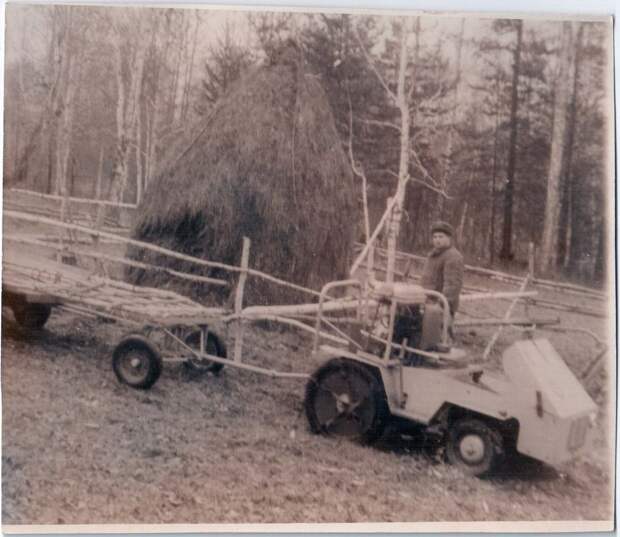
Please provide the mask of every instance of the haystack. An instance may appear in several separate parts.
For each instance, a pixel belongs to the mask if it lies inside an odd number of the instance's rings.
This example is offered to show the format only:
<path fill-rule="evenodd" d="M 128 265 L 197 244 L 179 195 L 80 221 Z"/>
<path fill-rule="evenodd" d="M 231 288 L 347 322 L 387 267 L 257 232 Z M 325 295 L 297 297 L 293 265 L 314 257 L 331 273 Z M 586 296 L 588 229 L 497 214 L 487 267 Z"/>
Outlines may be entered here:
<path fill-rule="evenodd" d="M 251 239 L 250 267 L 317 290 L 327 281 L 344 277 L 350 264 L 355 230 L 358 219 L 352 175 L 338 135 L 327 98 L 318 80 L 304 73 L 302 60 L 296 47 L 289 45 L 274 61 L 245 75 L 218 102 L 199 132 L 159 177 L 152 181 L 138 210 L 132 237 L 205 259 L 239 265 L 244 235 Z M 274 303 L 292 300 L 291 295 L 251 277 L 245 289 L 249 303 Z M 179 291 L 180 282 L 171 282 L 161 273 L 132 270 L 128 276 L 134 283 L 160 286 L 173 284 Z M 130 255 L 141 260 L 187 270 L 176 262 L 133 251 Z M 200 299 L 211 295 L 216 289 L 192 286 L 191 295 Z M 222 277 L 223 273 L 210 272 L 212 276 Z"/>

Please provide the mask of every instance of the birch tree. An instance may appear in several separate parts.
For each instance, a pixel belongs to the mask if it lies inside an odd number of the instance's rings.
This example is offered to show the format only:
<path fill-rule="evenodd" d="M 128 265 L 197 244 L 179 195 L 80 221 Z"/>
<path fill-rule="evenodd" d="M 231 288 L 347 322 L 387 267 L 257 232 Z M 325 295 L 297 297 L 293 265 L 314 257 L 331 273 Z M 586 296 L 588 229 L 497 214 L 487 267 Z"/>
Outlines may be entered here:
<path fill-rule="evenodd" d="M 387 244 L 388 254 L 386 280 L 393 281 L 394 275 L 396 249 L 406 195 L 406 185 L 410 180 L 418 183 L 441 195 L 446 195 L 422 161 L 416 150 L 411 136 L 412 124 L 412 117 L 422 109 L 424 105 L 428 106 L 443 95 L 444 87 L 440 86 L 436 93 L 422 100 L 418 99 L 413 107 L 416 87 L 416 75 L 415 62 L 411 66 L 411 37 L 414 42 L 413 54 L 419 54 L 419 40 L 422 29 L 420 17 L 407 17 L 397 22 L 392 21 L 392 28 L 396 38 L 396 56 L 391 64 L 381 65 L 374 59 L 358 37 L 358 41 L 371 68 L 384 90 L 390 104 L 397 112 L 396 122 L 383 121 L 379 126 L 396 130 L 399 136 L 398 151 L 398 171 L 391 172 L 397 179 L 397 187 L 393 198 L 389 201 L 387 211 L 391 213 L 387 230 Z M 391 74 L 391 80 L 387 77 Z"/>
<path fill-rule="evenodd" d="M 130 165 L 131 149 L 135 142 L 136 122 L 139 114 L 141 90 L 146 50 L 144 44 L 143 34 L 146 23 L 143 16 L 133 9 L 112 19 L 111 23 L 115 33 L 113 42 L 116 64 L 116 84 L 117 90 L 116 113 L 116 146 L 112 176 L 110 182 L 110 199 L 117 202 L 121 202 L 128 182 Z"/>

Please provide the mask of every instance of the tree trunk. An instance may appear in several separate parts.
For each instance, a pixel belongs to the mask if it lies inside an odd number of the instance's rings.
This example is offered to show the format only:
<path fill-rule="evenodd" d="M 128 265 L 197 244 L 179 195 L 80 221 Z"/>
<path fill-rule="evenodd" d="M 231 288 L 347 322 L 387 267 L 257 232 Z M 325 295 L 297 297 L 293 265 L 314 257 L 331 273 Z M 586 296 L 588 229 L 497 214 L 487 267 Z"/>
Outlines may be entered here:
<path fill-rule="evenodd" d="M 65 196 L 69 195 L 68 186 L 68 181 L 71 174 L 69 170 L 73 167 L 72 148 L 73 120 L 75 108 L 75 103 L 80 85 L 81 63 L 78 54 L 80 49 L 74 46 L 72 31 L 72 12 L 70 7 L 67 14 L 67 32 L 63 54 L 65 58 L 65 67 L 63 75 L 63 88 L 60 107 L 63 111 L 62 118 L 59 123 L 58 140 L 58 176 L 61 184 L 59 188 L 61 195 Z"/>
<path fill-rule="evenodd" d="M 136 141 L 135 148 L 136 172 L 136 204 L 139 204 L 143 195 L 144 184 L 143 173 L 144 173 L 142 149 L 143 142 L 142 129 L 142 111 L 141 106 L 138 109 L 134 130 L 134 137 Z"/>
<path fill-rule="evenodd" d="M 607 261 L 607 238 L 605 218 L 601 218 L 599 226 L 597 252 L 595 260 L 593 276 L 596 282 L 603 284 L 606 283 L 607 277 L 607 270 L 608 266 Z"/>
<path fill-rule="evenodd" d="M 457 237 L 461 244 L 465 244 L 465 225 L 467 221 L 468 215 L 469 206 L 469 202 L 471 198 L 471 190 L 474 177 L 474 171 L 472 170 L 468 178 L 466 186 L 464 199 L 462 201 L 462 209 L 460 217 L 458 226 L 456 231 Z"/>
<path fill-rule="evenodd" d="M 496 103 L 493 148 L 492 177 L 490 197 L 490 205 L 489 240 L 488 246 L 489 264 L 493 266 L 495 253 L 495 230 L 496 208 L 496 188 L 498 165 L 499 132 L 501 97 L 500 92 L 501 88 L 499 74 L 496 77 Z"/>
<path fill-rule="evenodd" d="M 515 20 L 516 34 L 516 45 L 513 54 L 512 83 L 511 96 L 510 135 L 508 160 L 503 212 L 504 216 L 502 232 L 502 247 L 500 253 L 500 259 L 513 259 L 512 246 L 512 234 L 514 185 L 516 160 L 518 125 L 518 112 L 519 96 L 518 87 L 519 83 L 523 28 L 523 20 Z"/>
<path fill-rule="evenodd" d="M 18 98 L 14 104 L 15 108 L 14 112 L 16 119 L 14 127 L 14 139 L 13 168 L 11 172 L 11 178 L 17 179 L 18 175 L 18 166 L 21 143 L 22 131 L 22 121 L 24 106 L 25 91 L 23 62 L 21 60 L 18 64 L 18 82 L 19 94 Z M 25 51 L 26 37 L 28 33 L 26 30 L 26 21 L 25 17 L 22 21 L 21 34 L 21 45 L 20 43 L 22 58 L 26 55 Z M 22 178 L 26 180 L 27 176 Z"/>
<path fill-rule="evenodd" d="M 117 202 L 121 202 L 128 182 L 130 165 L 131 145 L 135 143 L 136 123 L 140 108 L 140 100 L 146 50 L 143 44 L 142 33 L 143 27 L 142 20 L 136 24 L 136 18 L 139 14 L 129 13 L 127 23 L 135 26 L 134 31 L 130 37 L 124 35 L 125 24 L 116 25 L 117 33 L 114 45 L 116 57 L 117 101 L 116 114 L 117 142 L 112 176 L 110 184 L 110 199 Z M 122 75 L 127 72 L 127 81 Z"/>
<path fill-rule="evenodd" d="M 407 41 L 408 33 L 407 21 L 403 20 L 400 43 L 400 52 L 396 101 L 400 114 L 400 147 L 399 170 L 398 186 L 396 194 L 397 198 L 395 207 L 392 213 L 388 233 L 388 254 L 386 280 L 389 282 L 394 280 L 395 260 L 396 249 L 405 197 L 407 178 L 408 180 L 410 141 L 410 111 L 406 93 L 405 82 L 408 59 Z"/>
<path fill-rule="evenodd" d="M 185 28 L 182 26 L 180 38 L 176 45 L 177 50 L 170 96 L 170 103 L 169 116 L 171 125 L 175 125 L 178 118 L 177 115 L 177 104 L 178 100 L 177 97 L 181 74 L 182 64 L 182 58 L 185 45 L 186 36 L 185 35 Z M 184 11 L 181 14 L 183 18 L 182 22 L 183 24 L 185 19 L 184 15 Z"/>
<path fill-rule="evenodd" d="M 547 273 L 556 267 L 558 250 L 559 222 L 561 197 L 560 186 L 564 153 L 564 146 L 566 138 L 568 91 L 565 82 L 569 76 L 571 61 L 571 52 L 572 30 L 570 22 L 562 22 L 561 43 L 558 73 L 555 90 L 554 117 L 551 144 L 551 151 L 547 179 L 547 191 L 543 232 L 540 254 L 540 268 L 543 274 Z"/>
<path fill-rule="evenodd" d="M 188 115 L 193 78 L 195 56 L 198 40 L 198 33 L 201 20 L 198 10 L 195 14 L 196 19 L 194 29 L 192 41 L 192 45 L 186 72 L 186 79 L 183 100 L 182 112 L 181 115 L 183 120 L 186 120 Z"/>
<path fill-rule="evenodd" d="M 450 121 L 447 130 L 447 136 L 446 149 L 443 160 L 442 170 L 440 176 L 440 188 L 443 192 L 447 192 L 452 170 L 453 158 L 453 146 L 457 120 L 457 112 L 459 100 L 459 93 L 461 77 L 461 65 L 465 26 L 466 19 L 462 17 L 457 42 L 456 75 L 455 73 L 454 90 L 450 115 Z M 445 215 L 445 197 L 442 195 L 437 195 L 437 212 L 439 219 L 444 219 Z"/>
<path fill-rule="evenodd" d="M 559 244 L 558 258 L 561 265 L 565 270 L 570 269 L 571 261 L 576 261 L 574 254 L 573 233 L 578 231 L 578 223 L 573 221 L 575 212 L 572 207 L 577 193 L 573 173 L 573 159 L 577 121 L 577 106 L 582 54 L 582 44 L 584 29 L 584 23 L 577 23 L 578 27 L 575 40 L 572 90 L 568 113 L 567 136 L 563 177 L 563 201 L 561 209 L 559 229 L 562 239 Z"/>
<path fill-rule="evenodd" d="M 160 79 L 162 68 L 166 61 L 167 55 L 167 50 L 162 54 L 156 37 L 158 32 L 160 21 L 160 17 L 156 16 L 153 21 L 152 39 L 149 47 L 153 65 L 151 66 L 150 70 L 152 78 L 151 94 L 151 98 L 147 101 L 145 109 L 146 123 L 145 162 L 144 169 L 144 188 L 146 189 L 154 169 L 155 151 L 156 146 L 155 137 L 155 132 L 160 105 Z"/>

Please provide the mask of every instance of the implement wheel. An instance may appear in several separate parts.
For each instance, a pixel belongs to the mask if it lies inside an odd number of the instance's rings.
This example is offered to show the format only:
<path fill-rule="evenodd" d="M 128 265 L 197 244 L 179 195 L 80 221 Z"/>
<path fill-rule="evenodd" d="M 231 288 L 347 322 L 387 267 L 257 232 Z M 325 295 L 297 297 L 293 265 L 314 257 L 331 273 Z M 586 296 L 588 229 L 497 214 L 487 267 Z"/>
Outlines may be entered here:
<path fill-rule="evenodd" d="M 192 354 L 185 363 L 188 368 L 194 371 L 206 372 L 210 372 L 217 375 L 223 368 L 224 364 L 220 363 L 204 358 L 197 358 Z M 215 333 L 209 332 L 207 337 L 206 348 L 206 353 L 223 358 L 227 358 L 227 353 L 225 345 Z M 200 346 L 201 331 L 197 330 L 192 332 L 185 337 L 185 343 L 194 349 L 199 350 Z"/>
<path fill-rule="evenodd" d="M 52 307 L 46 304 L 30 303 L 23 301 L 19 301 L 12 304 L 11 307 L 16 320 L 22 328 L 29 330 L 39 330 L 43 328 L 50 316 Z"/>
<path fill-rule="evenodd" d="M 153 345 L 145 338 L 139 335 L 132 335 L 125 338 L 118 344 L 113 353 L 113 369 L 119 381 L 137 389 L 148 389 L 153 386 L 160 376 L 162 371 L 163 366 L 161 357 Z"/>
<path fill-rule="evenodd" d="M 348 359 L 334 359 L 319 368 L 311 378 L 306 386 L 305 403 L 306 415 L 312 431 L 316 433 L 339 437 L 345 437 L 365 444 L 369 444 L 380 437 L 384 430 L 389 411 L 384 390 L 378 378 L 365 366 Z"/>
<path fill-rule="evenodd" d="M 502 436 L 497 430 L 490 425 L 478 419 L 470 418 L 464 418 L 453 423 L 448 430 L 448 437 L 446 453 L 449 461 L 467 474 L 480 477 L 492 473 L 504 458 L 504 444 Z"/>

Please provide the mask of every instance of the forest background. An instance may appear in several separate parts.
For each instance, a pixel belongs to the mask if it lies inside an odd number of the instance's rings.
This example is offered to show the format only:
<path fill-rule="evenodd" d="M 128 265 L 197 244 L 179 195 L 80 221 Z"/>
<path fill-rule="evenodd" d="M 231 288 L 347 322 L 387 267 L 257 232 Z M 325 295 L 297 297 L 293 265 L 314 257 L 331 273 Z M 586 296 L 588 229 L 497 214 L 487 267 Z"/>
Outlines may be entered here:
<path fill-rule="evenodd" d="M 439 218 L 450 221 L 457 230 L 458 244 L 471 264 L 512 268 L 527 263 L 529 242 L 536 244 L 540 272 L 585 283 L 602 284 L 606 278 L 609 215 L 612 109 L 610 75 L 610 21 L 468 18 L 440 16 L 400 17 L 319 13 L 255 12 L 149 8 L 7 5 L 6 14 L 4 185 L 50 193 L 139 203 L 150 181 L 178 151 L 181 135 L 203 122 L 216 102 L 243 73 L 269 60 L 282 44 L 292 38 L 303 49 L 307 72 L 319 78 L 328 96 L 343 145 L 359 184 L 359 216 L 366 198 L 369 212 L 359 223 L 360 241 L 375 227 L 404 173 L 408 178 L 399 249 L 422 254 L 428 246 L 429 223 Z"/>

